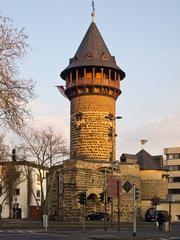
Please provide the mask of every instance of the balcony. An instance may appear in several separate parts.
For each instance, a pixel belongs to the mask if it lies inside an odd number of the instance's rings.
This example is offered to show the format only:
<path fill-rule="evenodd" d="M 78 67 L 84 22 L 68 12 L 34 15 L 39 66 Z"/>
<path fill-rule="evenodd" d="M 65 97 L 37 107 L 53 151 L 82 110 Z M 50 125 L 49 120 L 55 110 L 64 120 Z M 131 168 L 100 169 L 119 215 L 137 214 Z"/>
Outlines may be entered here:
<path fill-rule="evenodd" d="M 91 79 L 93 78 L 79 78 L 81 79 L 70 81 L 66 81 L 66 89 L 73 87 L 81 87 L 90 85 L 93 86 L 106 86 L 110 88 L 115 88 L 119 89 L 120 87 L 120 80 L 103 79 L 97 78 Z"/>

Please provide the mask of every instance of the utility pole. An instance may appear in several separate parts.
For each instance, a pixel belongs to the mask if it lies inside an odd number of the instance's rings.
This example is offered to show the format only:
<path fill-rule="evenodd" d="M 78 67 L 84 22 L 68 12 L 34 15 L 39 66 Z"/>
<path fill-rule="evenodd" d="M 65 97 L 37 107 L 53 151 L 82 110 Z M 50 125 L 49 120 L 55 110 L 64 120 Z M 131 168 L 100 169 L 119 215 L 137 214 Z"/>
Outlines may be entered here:
<path fill-rule="evenodd" d="M 133 237 L 136 237 L 136 223 L 137 225 L 136 220 L 136 198 L 135 193 L 136 195 L 135 190 L 136 192 L 135 188 L 136 190 L 135 185 L 133 185 Z"/>
<path fill-rule="evenodd" d="M 137 189 L 135 185 L 133 185 L 133 213 L 134 211 L 133 218 L 133 237 L 136 237 L 137 223 L 136 219 L 137 217 L 137 203 L 136 201 L 140 198 L 141 194 L 140 195 L 140 190 L 138 187 Z"/>
<path fill-rule="evenodd" d="M 120 194 L 121 196 L 120 187 L 120 182 L 121 181 L 117 180 L 117 191 L 118 205 L 118 233 L 120 230 Z"/>
<path fill-rule="evenodd" d="M 105 213 L 104 226 L 104 231 L 107 231 L 107 167 L 105 170 L 104 186 L 104 209 Z"/>
<path fill-rule="evenodd" d="M 83 208 L 82 219 L 82 233 L 86 232 L 85 231 L 85 219 L 86 205 L 86 198 L 87 200 L 86 196 L 86 192 L 84 190 L 82 193 L 81 191 L 78 195 L 78 201 L 80 204 L 80 206 L 81 204 Z"/>
<path fill-rule="evenodd" d="M 117 135 L 115 131 L 116 131 L 115 125 L 116 121 L 116 119 L 122 119 L 122 117 L 120 116 L 115 117 L 113 114 L 109 114 L 108 116 L 105 116 L 105 119 L 107 119 L 111 121 L 112 123 L 112 127 L 110 127 L 109 136 L 111 139 L 112 144 L 111 163 L 111 178 L 113 178 L 114 169 L 115 155 L 114 153 L 115 149 L 115 138 Z M 114 224 L 114 205 L 113 200 L 114 200 L 112 196 L 111 201 L 111 226 L 115 225 Z"/>

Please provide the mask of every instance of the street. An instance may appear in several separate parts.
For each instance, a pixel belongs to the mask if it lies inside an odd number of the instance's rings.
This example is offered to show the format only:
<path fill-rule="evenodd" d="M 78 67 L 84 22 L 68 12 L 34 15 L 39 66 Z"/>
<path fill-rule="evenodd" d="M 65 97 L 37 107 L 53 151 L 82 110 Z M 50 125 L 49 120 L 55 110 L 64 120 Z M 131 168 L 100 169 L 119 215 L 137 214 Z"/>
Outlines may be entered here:
<path fill-rule="evenodd" d="M 46 233 L 44 229 L 40 227 L 40 223 L 20 220 L 19 222 L 15 221 L 4 222 L 0 227 L 0 239 L 5 240 L 41 240 L 39 239 L 48 240 L 101 240 L 117 240 L 121 239 L 124 240 L 128 239 L 151 240 L 180 240 L 180 224 L 173 224 L 170 232 L 159 232 L 155 226 L 151 223 L 139 223 L 137 229 L 137 233 L 136 237 L 132 237 L 132 224 L 125 224 L 121 225 L 120 232 L 117 231 L 117 226 L 111 227 L 108 225 L 107 231 L 104 231 L 103 222 L 90 222 L 86 223 L 85 233 L 82 233 L 82 229 L 81 224 L 77 223 L 63 223 L 57 222 L 51 223 Z"/>

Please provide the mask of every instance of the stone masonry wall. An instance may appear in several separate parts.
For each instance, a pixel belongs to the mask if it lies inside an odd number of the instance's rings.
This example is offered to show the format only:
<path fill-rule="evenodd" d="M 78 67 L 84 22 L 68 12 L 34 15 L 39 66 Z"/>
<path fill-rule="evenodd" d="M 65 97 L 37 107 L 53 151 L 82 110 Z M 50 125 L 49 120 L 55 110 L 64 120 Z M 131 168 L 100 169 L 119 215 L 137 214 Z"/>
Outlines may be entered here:
<path fill-rule="evenodd" d="M 161 198 L 162 199 L 166 199 L 167 191 L 167 182 L 164 180 L 160 180 L 154 179 L 156 180 L 150 179 L 152 180 L 142 180 L 141 182 L 142 196 L 142 200 L 150 200 L 155 196 L 157 196 Z"/>
<path fill-rule="evenodd" d="M 87 208 L 87 213 L 94 211 L 94 212 L 99 211 L 103 211 L 103 206 L 99 201 L 98 196 L 99 198 L 99 193 L 103 191 L 104 183 L 104 174 L 100 172 L 93 171 L 92 169 L 86 169 L 82 168 L 83 166 L 83 162 L 80 167 L 75 166 L 75 162 L 71 162 L 70 160 L 68 164 L 65 168 L 63 172 L 64 180 L 64 189 L 63 200 L 61 199 L 60 203 L 61 202 L 63 201 L 62 208 L 63 209 L 62 214 L 62 218 L 60 218 L 64 221 L 78 221 L 82 218 L 83 212 L 82 206 L 78 203 L 78 193 L 84 191 L 87 193 L 87 197 L 93 194 L 96 196 L 96 200 L 95 198 L 94 201 L 89 200 L 87 203 L 86 210 Z"/>
<path fill-rule="evenodd" d="M 115 115 L 115 99 L 107 96 L 95 95 L 85 95 L 71 99 L 71 126 L 70 141 L 71 155 L 71 159 L 101 160 L 110 160 L 112 157 L 112 138 L 108 135 L 114 127 L 114 122 L 104 118 L 110 114 Z M 115 143 L 113 143 L 114 151 L 113 150 L 115 156 Z"/>
<path fill-rule="evenodd" d="M 95 197 L 94 201 L 88 198 L 86 208 L 86 214 L 99 211 L 104 213 L 104 204 L 99 202 L 99 194 L 104 190 L 105 178 L 105 172 L 102 172 L 101 169 L 102 164 L 89 163 L 85 161 L 70 161 L 67 165 L 64 170 L 64 189 L 63 202 L 62 209 L 63 207 L 62 216 L 62 220 L 67 221 L 80 221 L 82 217 L 82 206 L 78 202 L 78 193 L 85 190 L 87 194 L 87 198 L 93 194 Z M 139 168 L 137 165 L 130 165 L 126 164 L 121 166 L 119 170 L 115 171 L 114 174 L 116 177 L 121 179 L 123 185 L 127 180 L 133 184 L 135 184 L 140 189 Z M 133 194 L 132 189 L 127 193 L 122 189 L 121 206 L 120 213 L 122 222 L 132 222 L 133 214 Z M 114 220 L 117 221 L 118 211 L 117 199 L 115 196 L 114 201 Z M 140 199 L 137 202 L 139 213 L 140 211 Z M 110 205 L 109 203 L 106 210 L 110 213 Z M 106 176 L 107 179 L 110 178 L 110 172 L 108 172 Z M 105 164 L 109 167 L 109 163 Z"/>
<path fill-rule="evenodd" d="M 139 165 L 135 164 L 131 164 L 123 163 L 120 166 L 119 172 L 120 174 L 120 178 L 122 182 L 122 187 L 126 181 L 130 182 L 133 185 L 140 189 L 140 193 L 141 191 L 141 185 L 140 174 Z M 128 192 L 127 192 L 123 189 L 122 188 L 121 207 L 121 212 L 120 210 L 121 220 L 123 222 L 132 222 L 133 220 L 133 189 L 131 188 L 132 189 Z M 140 218 L 141 200 L 141 198 L 136 201 L 137 205 L 137 217 Z"/>

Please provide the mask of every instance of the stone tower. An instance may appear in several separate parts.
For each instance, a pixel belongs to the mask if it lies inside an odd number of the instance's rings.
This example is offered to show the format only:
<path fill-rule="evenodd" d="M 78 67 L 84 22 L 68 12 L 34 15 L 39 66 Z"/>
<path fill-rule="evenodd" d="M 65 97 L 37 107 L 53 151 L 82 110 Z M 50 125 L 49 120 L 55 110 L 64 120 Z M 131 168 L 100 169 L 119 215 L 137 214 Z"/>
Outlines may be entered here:
<path fill-rule="evenodd" d="M 66 81 L 66 89 L 65 94 L 69 97 L 71 108 L 71 120 L 70 143 L 70 158 L 73 159 L 83 160 L 108 161 L 111 159 L 112 151 L 112 143 L 109 139 L 108 134 L 111 130 L 107 116 L 115 116 L 116 114 L 115 104 L 116 100 L 120 94 L 120 81 L 124 79 L 125 74 L 116 64 L 115 57 L 111 56 L 109 51 L 95 23 L 92 22 L 74 57 L 70 59 L 68 67 L 61 73 L 61 77 Z M 115 147 L 114 149 L 114 159 L 115 157 Z"/>
<path fill-rule="evenodd" d="M 74 57 L 70 59 L 69 64 L 61 73 L 61 77 L 66 83 L 66 88 L 65 93 L 70 101 L 70 159 L 63 164 L 63 190 L 59 201 L 61 212 L 62 220 L 67 221 L 74 221 L 79 220 L 82 215 L 82 207 L 79 205 L 77 195 L 81 191 L 86 191 L 88 199 L 86 207 L 86 211 L 103 211 L 103 205 L 99 202 L 98 197 L 99 193 L 103 191 L 105 181 L 108 177 L 107 168 L 111 168 L 113 160 L 115 159 L 115 137 L 111 137 L 115 131 L 116 101 L 121 92 L 120 87 L 120 81 L 125 78 L 125 74 L 117 65 L 114 57 L 110 53 L 94 21 L 92 21 Z"/>

